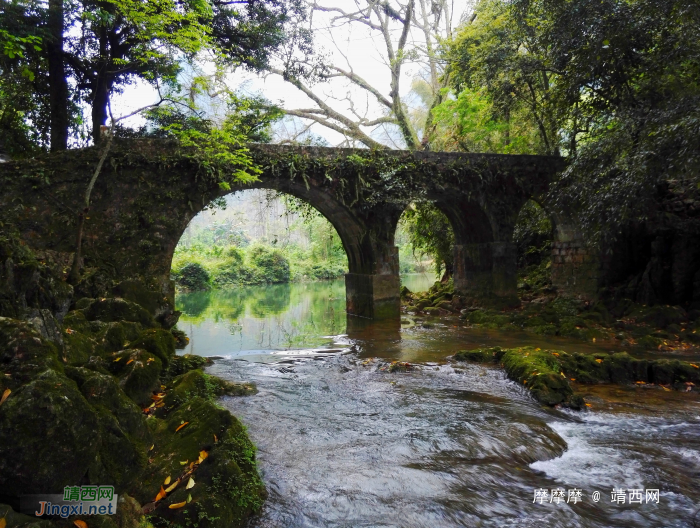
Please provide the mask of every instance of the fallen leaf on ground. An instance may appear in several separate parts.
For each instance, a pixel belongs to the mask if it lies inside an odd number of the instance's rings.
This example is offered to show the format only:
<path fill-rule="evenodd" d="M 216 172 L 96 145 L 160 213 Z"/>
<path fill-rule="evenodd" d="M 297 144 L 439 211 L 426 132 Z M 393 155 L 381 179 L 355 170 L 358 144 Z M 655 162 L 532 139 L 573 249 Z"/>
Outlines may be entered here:
<path fill-rule="evenodd" d="M 6 521 L 4 517 L 1 519 L 0 520 L 0 528 L 5 528 L 6 526 Z"/>
<path fill-rule="evenodd" d="M 161 485 L 159 493 L 157 495 L 154 500 L 154 502 L 157 502 L 165 498 L 166 494 L 166 493 L 162 486 Z"/>
<path fill-rule="evenodd" d="M 127 365 L 133 362 L 135 360 L 133 359 L 129 359 L 131 360 L 127 361 L 126 365 L 127 363 Z"/>
<path fill-rule="evenodd" d="M 150 447 L 149 451 L 150 451 L 154 449 L 154 444 Z"/>
<path fill-rule="evenodd" d="M 188 463 L 188 460 L 184 460 L 186 461 L 180 461 L 180 465 L 184 466 L 185 465 Z"/>
<path fill-rule="evenodd" d="M 216 435 L 214 433 L 213 437 L 214 435 L 214 442 L 217 443 L 218 443 L 218 439 Z"/>
<path fill-rule="evenodd" d="M 177 503 L 169 505 L 169 509 L 178 509 L 184 507 L 186 504 L 186 502 L 179 502 L 181 503 Z"/>
<path fill-rule="evenodd" d="M 171 480 L 171 476 L 167 476 L 164 482 L 164 485 L 166 485 L 170 484 Z"/>
<path fill-rule="evenodd" d="M 604 361 L 601 359 L 596 359 L 595 361 L 598 363 L 602 363 Z"/>
<path fill-rule="evenodd" d="M 186 489 L 191 489 L 195 484 L 195 482 L 193 478 L 191 476 L 187 484 Z"/>
<path fill-rule="evenodd" d="M 86 522 L 81 520 L 75 520 L 73 523 L 76 527 L 81 528 L 88 528 L 88 526 Z M 2 528 L 1 525 L 0 528 Z"/>
<path fill-rule="evenodd" d="M 690 363 L 692 364 L 689 365 L 695 368 L 700 368 L 698 365 Z"/>
<path fill-rule="evenodd" d="M 176 488 L 180 481 L 178 478 L 172 485 L 165 489 L 166 494 L 167 493 L 169 493 L 172 491 Z"/>
<path fill-rule="evenodd" d="M 199 461 L 200 463 L 205 459 L 208 457 L 208 452 L 204 450 L 201 450 L 199 456 Z"/>
<path fill-rule="evenodd" d="M 187 501 L 186 501 L 187 503 L 191 502 L 192 499 L 191 494 L 188 494 Z"/>
<path fill-rule="evenodd" d="M 0 399 L 0 405 L 2 405 L 7 399 L 12 391 L 9 388 L 4 391 L 2 396 Z"/>
<path fill-rule="evenodd" d="M 122 358 L 123 357 L 119 357 L 115 359 L 114 362 L 117 362 L 121 360 Z"/>
<path fill-rule="evenodd" d="M 177 432 L 183 428 L 187 425 L 189 424 L 188 420 L 187 422 L 183 422 L 180 426 L 179 425 L 175 431 L 176 432 Z"/>

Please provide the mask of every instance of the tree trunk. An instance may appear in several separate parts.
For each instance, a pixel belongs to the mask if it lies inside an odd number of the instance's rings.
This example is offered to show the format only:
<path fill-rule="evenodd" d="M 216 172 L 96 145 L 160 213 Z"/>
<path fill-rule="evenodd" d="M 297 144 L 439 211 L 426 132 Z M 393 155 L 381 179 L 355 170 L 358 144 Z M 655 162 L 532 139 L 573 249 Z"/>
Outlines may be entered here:
<path fill-rule="evenodd" d="M 105 125 L 107 121 L 107 107 L 109 99 L 110 86 L 107 80 L 103 75 L 99 75 L 96 81 L 94 92 L 94 96 L 92 108 L 92 131 L 93 141 L 95 145 L 99 144 L 101 137 L 101 127 Z"/>
<path fill-rule="evenodd" d="M 50 36 L 46 43 L 46 53 L 47 51 L 50 109 L 51 151 L 67 150 L 69 120 L 68 109 L 68 86 L 65 73 L 63 49 L 64 37 L 64 17 L 63 0 L 49 0 L 48 19 L 48 28 Z"/>

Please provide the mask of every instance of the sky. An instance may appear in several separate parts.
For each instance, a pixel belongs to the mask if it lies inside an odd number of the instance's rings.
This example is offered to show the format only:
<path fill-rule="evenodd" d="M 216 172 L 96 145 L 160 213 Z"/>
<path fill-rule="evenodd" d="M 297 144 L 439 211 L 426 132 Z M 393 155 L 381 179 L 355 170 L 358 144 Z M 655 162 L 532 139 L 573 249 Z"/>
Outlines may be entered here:
<path fill-rule="evenodd" d="M 386 65 L 386 55 L 384 41 L 376 34 L 371 34 L 369 29 L 357 23 L 339 25 L 332 20 L 333 14 L 316 12 L 310 21 L 316 50 L 330 58 L 334 64 L 351 70 L 365 79 L 388 97 L 390 88 L 390 73 Z M 312 108 L 316 105 L 304 94 L 276 74 L 255 74 L 239 69 L 226 77 L 227 85 L 248 94 L 260 94 L 285 109 Z M 357 112 L 370 118 L 381 117 L 385 111 L 372 96 L 340 79 L 336 79 L 315 85 L 311 88 L 333 108 L 351 117 L 348 100 L 352 101 Z M 125 115 L 158 99 L 156 90 L 141 80 L 113 97 L 112 104 L 115 116 Z M 412 79 L 421 73 L 422 64 L 408 62 L 403 68 L 400 93 L 405 100 L 412 101 L 409 95 Z M 312 133 L 323 138 L 331 145 L 338 145 L 344 141 L 343 135 L 315 123 L 310 129 Z M 453 0 L 452 5 L 454 27 L 469 8 L 470 3 L 466 0 Z M 339 7 L 347 10 L 354 6 L 355 0 L 317 0 L 319 4 L 329 7 Z M 371 135 L 394 147 L 401 147 L 400 142 L 392 144 L 391 138 L 396 136 L 382 127 Z M 295 118 L 293 123 L 288 119 L 278 126 L 278 139 L 284 139 L 285 129 L 303 128 L 302 122 Z M 125 121 L 126 125 L 135 126 L 143 125 L 143 119 L 138 116 Z M 414 29 L 411 38 L 420 38 Z M 396 41 L 399 35 L 393 35 Z"/>

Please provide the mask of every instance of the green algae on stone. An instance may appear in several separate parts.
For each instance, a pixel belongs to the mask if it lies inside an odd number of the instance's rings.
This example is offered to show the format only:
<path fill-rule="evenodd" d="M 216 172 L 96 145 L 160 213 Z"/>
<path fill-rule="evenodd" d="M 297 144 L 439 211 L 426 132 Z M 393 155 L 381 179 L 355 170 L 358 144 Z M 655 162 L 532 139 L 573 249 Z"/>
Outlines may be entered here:
<path fill-rule="evenodd" d="M 160 359 L 163 367 L 167 367 L 170 360 L 175 354 L 175 339 L 171 332 L 167 330 L 159 328 L 151 328 L 143 331 L 128 347 L 143 349 Z"/>
<path fill-rule="evenodd" d="M 183 355 L 177 355 L 172 358 L 168 366 L 167 371 L 164 376 L 168 380 L 192 370 L 199 369 L 213 363 L 211 359 L 201 356 L 190 354 L 185 354 Z"/>
<path fill-rule="evenodd" d="M 159 387 L 162 368 L 161 360 L 143 349 L 128 349 L 114 355 L 112 360 L 108 363 L 110 371 L 119 378 L 119 385 L 126 394 L 138 404 L 143 406 L 150 403 L 152 393 Z"/>
<path fill-rule="evenodd" d="M 182 405 L 191 399 L 197 397 L 212 400 L 223 395 L 236 396 L 245 396 L 255 394 L 257 391 L 254 384 L 250 383 L 235 383 L 224 380 L 215 376 L 207 375 L 202 370 L 196 369 L 176 377 L 166 388 L 166 396 L 164 400 L 167 407 Z"/>
<path fill-rule="evenodd" d="M 7 528 L 54 528 L 53 523 L 47 519 L 41 519 L 36 517 L 23 514 L 16 512 L 8 505 L 4 504 L 0 504 L 0 519 L 5 519 Z"/>
<path fill-rule="evenodd" d="M 0 377 L 0 382 L 5 387 L 13 390 L 21 384 L 29 381 L 42 372 L 48 369 L 52 369 L 58 372 L 63 372 L 63 366 L 58 357 L 58 350 L 53 344 L 43 339 L 33 327 L 26 322 L 14 319 L 0 317 L 0 367 L 6 373 L 12 374 L 9 378 L 5 376 Z"/>
<path fill-rule="evenodd" d="M 87 320 L 92 321 L 98 320 L 104 322 L 126 321 L 139 323 L 146 327 L 152 328 L 158 326 L 152 316 L 146 309 L 135 303 L 119 298 L 102 298 L 93 300 L 89 305 L 83 308 L 84 313 Z"/>
<path fill-rule="evenodd" d="M 206 399 L 196 396 L 161 420 L 154 423 L 155 447 L 151 455 L 153 460 L 144 473 L 134 496 L 142 503 L 152 501 L 166 476 L 171 476 L 174 481 L 188 470 L 185 463 L 197 461 L 201 450 L 207 451 L 209 456 L 197 466 L 192 476 L 196 484 L 189 490 L 185 489 L 186 481 L 182 483 L 158 505 L 152 515 L 174 525 L 224 528 L 232 526 L 240 526 L 249 515 L 259 509 L 266 494 L 258 473 L 255 458 L 255 449 L 240 421 L 228 412 Z M 186 501 L 189 494 L 193 500 L 183 508 L 172 510 L 167 505 Z M 177 430 L 186 421 L 188 426 Z"/>
<path fill-rule="evenodd" d="M 81 481 L 99 450 L 99 422 L 97 413 L 87 402 L 74 382 L 62 374 L 53 370 L 47 370 L 13 392 L 0 408 L 0 489 L 11 489 L 13 494 L 54 493 L 66 486 Z"/>

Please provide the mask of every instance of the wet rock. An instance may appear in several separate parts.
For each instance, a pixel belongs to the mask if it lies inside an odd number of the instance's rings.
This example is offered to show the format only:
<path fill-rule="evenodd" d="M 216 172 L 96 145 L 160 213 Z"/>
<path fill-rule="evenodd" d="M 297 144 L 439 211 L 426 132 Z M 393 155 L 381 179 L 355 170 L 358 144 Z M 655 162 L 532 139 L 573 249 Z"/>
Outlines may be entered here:
<path fill-rule="evenodd" d="M 130 344 L 130 348 L 137 348 L 142 349 L 159 358 L 163 366 L 167 367 L 171 358 L 175 355 L 175 339 L 170 331 L 158 328 L 152 328 L 144 331 Z"/>
<path fill-rule="evenodd" d="M 235 383 L 224 380 L 214 376 L 207 375 L 197 368 L 175 378 L 168 386 L 166 391 L 167 395 L 164 400 L 166 407 L 173 407 L 182 405 L 191 399 L 197 397 L 212 400 L 220 396 L 226 395 L 235 396 L 245 396 L 255 394 L 257 391 L 254 384 L 248 383 Z"/>
<path fill-rule="evenodd" d="M 130 349 L 117 353 L 109 365 L 110 371 L 119 378 L 119 385 L 126 394 L 130 398 L 139 405 L 144 406 L 150 404 L 152 393 L 160 386 L 160 376 L 162 369 L 162 364 L 160 359 L 144 350 L 138 349 Z"/>
<path fill-rule="evenodd" d="M 82 309 L 87 320 L 92 321 L 98 320 L 104 322 L 114 322 L 125 321 L 139 323 L 148 328 L 152 328 L 158 326 L 154 319 L 146 309 L 135 303 L 119 298 L 102 298 L 100 299 L 95 299 Z"/>
<path fill-rule="evenodd" d="M 171 358 L 165 377 L 169 380 L 177 376 L 196 369 L 200 369 L 214 363 L 210 358 L 196 355 L 186 354 L 184 355 L 177 355 Z"/>
<path fill-rule="evenodd" d="M 28 323 L 14 319 L 0 317 L 0 367 L 4 373 L 11 373 L 10 377 L 5 376 L 0 379 L 0 386 L 11 388 L 12 390 L 29 381 L 39 374 L 49 369 L 59 372 L 63 372 L 63 367 L 58 357 L 58 350 L 53 344 L 41 338 L 40 334 Z"/>
<path fill-rule="evenodd" d="M 44 493 L 54 493 L 69 484 L 79 482 L 86 474 L 99 449 L 99 421 L 97 413 L 87 402 L 73 381 L 55 370 L 46 370 L 34 379 L 15 390 L 0 408 L 0 490 L 12 490 L 12 495 Z"/>

